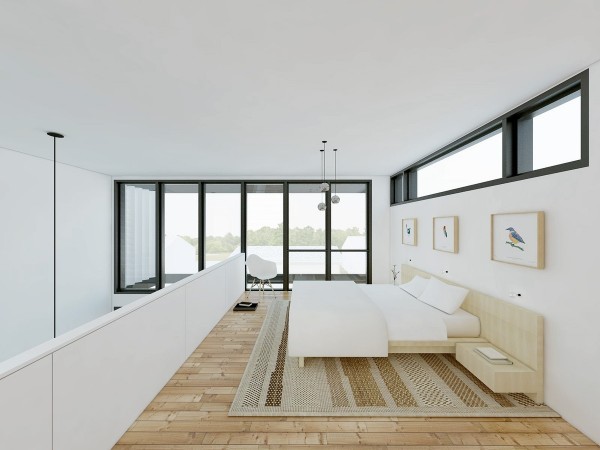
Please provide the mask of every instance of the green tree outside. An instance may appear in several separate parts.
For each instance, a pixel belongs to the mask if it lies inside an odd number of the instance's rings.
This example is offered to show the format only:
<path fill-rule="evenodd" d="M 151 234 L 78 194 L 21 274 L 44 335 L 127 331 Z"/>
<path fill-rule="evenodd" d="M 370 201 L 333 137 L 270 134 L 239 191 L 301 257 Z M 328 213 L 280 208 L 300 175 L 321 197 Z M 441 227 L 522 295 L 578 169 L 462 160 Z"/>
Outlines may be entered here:
<path fill-rule="evenodd" d="M 263 227 L 257 230 L 247 230 L 247 242 L 253 246 L 276 246 L 281 245 L 283 238 L 283 224 L 279 224 L 277 228 L 267 227 Z M 292 246 L 323 246 L 325 239 L 325 230 L 321 229 L 315 229 L 309 226 L 302 228 L 293 228 L 289 230 L 289 239 Z M 240 237 L 229 233 L 224 236 L 208 236 L 206 239 L 206 253 L 231 253 L 234 249 L 240 245 Z M 340 248 L 348 236 L 364 236 L 356 226 L 345 230 L 332 229 L 332 246 Z M 187 236 L 180 236 L 196 248 L 196 253 L 198 253 L 198 238 L 194 238 Z"/>

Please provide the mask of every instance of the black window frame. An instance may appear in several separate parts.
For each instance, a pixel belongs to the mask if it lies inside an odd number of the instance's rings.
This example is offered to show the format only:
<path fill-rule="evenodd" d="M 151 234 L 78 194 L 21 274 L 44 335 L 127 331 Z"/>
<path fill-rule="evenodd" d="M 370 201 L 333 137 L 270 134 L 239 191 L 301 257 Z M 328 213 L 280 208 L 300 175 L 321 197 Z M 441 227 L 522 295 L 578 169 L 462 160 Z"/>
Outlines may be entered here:
<path fill-rule="evenodd" d="M 284 262 L 283 291 L 289 291 L 289 281 L 288 277 L 289 267 L 289 184 L 319 184 L 321 180 L 308 179 L 288 180 L 273 179 L 241 180 L 237 179 L 199 180 L 166 180 L 125 179 L 114 181 L 114 250 L 114 294 L 148 294 L 156 292 L 164 287 L 164 185 L 171 184 L 198 184 L 199 219 L 198 223 L 199 235 L 198 271 L 203 270 L 205 265 L 205 231 L 206 185 L 213 184 L 239 184 L 241 191 L 241 252 L 246 254 L 246 213 L 247 184 L 283 184 L 284 218 Z M 156 268 L 157 278 L 156 289 L 133 289 L 121 288 L 121 233 L 122 203 L 120 195 L 120 187 L 127 184 L 154 184 L 157 193 L 155 214 L 156 226 Z M 338 180 L 338 184 L 365 184 L 367 191 L 366 199 L 367 205 L 367 247 L 363 250 L 346 250 L 365 252 L 367 257 L 367 284 L 372 284 L 372 180 Z M 326 211 L 326 280 L 331 279 L 331 190 L 326 195 L 326 203 L 328 207 Z M 335 180 L 326 180 L 331 184 Z"/>
<path fill-rule="evenodd" d="M 392 206 L 444 196 L 552 174 L 582 168 L 589 166 L 589 69 L 574 76 L 482 126 L 390 176 L 391 193 L 390 202 Z M 566 97 L 577 91 L 581 91 L 581 159 L 538 169 L 519 172 L 519 162 L 529 157 L 525 152 L 532 151 L 525 145 L 520 145 L 518 137 L 518 120 Z M 424 196 L 417 197 L 417 170 L 439 160 L 498 129 L 502 130 L 502 177 L 500 178 Z M 400 182 L 402 186 L 402 198 L 396 198 L 396 186 Z"/>
<path fill-rule="evenodd" d="M 159 237 L 159 233 L 163 231 L 164 225 L 160 211 L 162 208 L 162 198 L 163 190 L 161 185 L 156 181 L 141 180 L 137 182 L 136 180 L 120 183 L 115 183 L 114 188 L 114 208 L 113 210 L 114 220 L 114 293 L 126 292 L 136 294 L 143 294 L 155 292 L 163 287 L 163 279 L 161 271 L 164 266 L 163 251 L 158 245 L 162 245 L 162 237 Z M 121 281 L 124 275 L 124 267 L 122 267 L 121 262 L 123 256 L 122 237 L 124 223 L 121 219 L 124 212 L 124 200 L 121 189 L 121 185 L 129 185 L 154 185 L 155 197 L 155 261 L 155 289 L 125 289 L 121 288 Z"/>

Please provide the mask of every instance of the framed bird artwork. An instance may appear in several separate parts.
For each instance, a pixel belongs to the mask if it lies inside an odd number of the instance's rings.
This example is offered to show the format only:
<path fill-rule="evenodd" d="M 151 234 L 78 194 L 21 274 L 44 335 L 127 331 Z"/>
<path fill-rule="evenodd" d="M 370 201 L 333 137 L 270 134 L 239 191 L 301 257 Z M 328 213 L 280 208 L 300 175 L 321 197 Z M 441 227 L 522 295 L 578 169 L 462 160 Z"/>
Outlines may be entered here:
<path fill-rule="evenodd" d="M 406 219 L 402 219 L 402 244 L 417 246 L 417 218 L 408 218 Z"/>
<path fill-rule="evenodd" d="M 491 260 L 521 265 L 534 268 L 543 269 L 545 265 L 545 219 L 544 212 L 527 212 L 523 213 L 491 214 Z"/>
<path fill-rule="evenodd" d="M 458 253 L 458 216 L 451 216 L 447 217 L 433 217 L 433 249 L 453 253 Z"/>

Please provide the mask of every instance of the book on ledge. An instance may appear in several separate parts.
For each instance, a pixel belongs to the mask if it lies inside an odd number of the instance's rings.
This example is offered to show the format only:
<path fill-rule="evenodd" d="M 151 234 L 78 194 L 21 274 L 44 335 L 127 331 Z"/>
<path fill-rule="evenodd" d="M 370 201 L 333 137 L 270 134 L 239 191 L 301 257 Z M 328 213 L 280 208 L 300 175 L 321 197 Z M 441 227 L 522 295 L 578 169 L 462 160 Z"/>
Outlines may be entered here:
<path fill-rule="evenodd" d="M 489 362 L 493 364 L 501 364 L 510 365 L 514 363 L 505 355 L 491 347 L 476 347 L 475 350 L 478 353 L 485 359 Z"/>
<path fill-rule="evenodd" d="M 241 302 L 239 303 L 234 306 L 233 311 L 255 311 L 258 305 L 258 303 L 245 302 Z"/>

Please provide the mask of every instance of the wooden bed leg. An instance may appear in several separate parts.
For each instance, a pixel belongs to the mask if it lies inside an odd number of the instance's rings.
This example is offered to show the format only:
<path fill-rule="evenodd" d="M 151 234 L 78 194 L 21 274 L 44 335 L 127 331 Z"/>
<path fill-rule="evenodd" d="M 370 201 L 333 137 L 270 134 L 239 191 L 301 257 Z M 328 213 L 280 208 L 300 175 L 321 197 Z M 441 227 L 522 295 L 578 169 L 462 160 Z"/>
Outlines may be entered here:
<path fill-rule="evenodd" d="M 304 357 L 299 357 L 298 359 L 300 369 L 301 368 L 305 367 L 304 366 Z"/>

